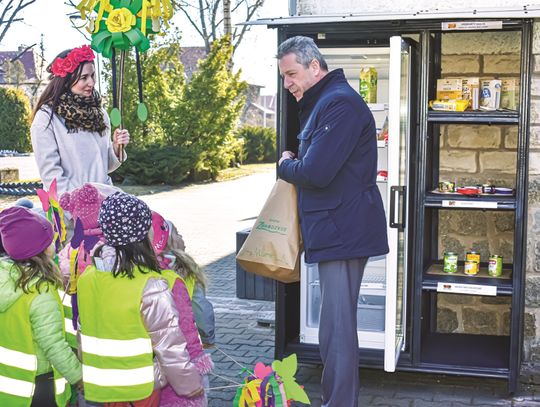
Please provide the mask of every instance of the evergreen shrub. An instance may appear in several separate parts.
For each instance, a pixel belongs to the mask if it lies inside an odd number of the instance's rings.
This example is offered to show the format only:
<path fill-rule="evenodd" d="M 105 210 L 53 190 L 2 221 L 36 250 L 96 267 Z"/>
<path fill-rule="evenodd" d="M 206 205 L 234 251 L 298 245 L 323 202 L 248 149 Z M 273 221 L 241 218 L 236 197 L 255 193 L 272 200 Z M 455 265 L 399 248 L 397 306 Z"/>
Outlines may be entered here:
<path fill-rule="evenodd" d="M 195 157 L 187 150 L 178 146 L 170 146 L 158 144 L 154 144 L 142 148 L 128 147 L 127 151 L 128 155 L 127 159 L 113 174 L 115 181 L 122 181 L 127 178 L 131 181 L 142 185 L 161 184 L 174 185 L 180 183 L 188 177 L 195 161 Z"/>
<path fill-rule="evenodd" d="M 14 150 L 18 152 L 26 152 L 31 150 L 30 131 L 30 118 L 31 112 L 29 99 L 21 89 L 14 88 L 0 87 L 0 150 Z"/>
<path fill-rule="evenodd" d="M 244 140 L 243 150 L 244 150 L 243 158 L 245 163 L 250 163 L 273 162 L 276 158 L 276 132 L 274 129 L 260 126 L 244 126 L 238 130 L 237 138 Z"/>

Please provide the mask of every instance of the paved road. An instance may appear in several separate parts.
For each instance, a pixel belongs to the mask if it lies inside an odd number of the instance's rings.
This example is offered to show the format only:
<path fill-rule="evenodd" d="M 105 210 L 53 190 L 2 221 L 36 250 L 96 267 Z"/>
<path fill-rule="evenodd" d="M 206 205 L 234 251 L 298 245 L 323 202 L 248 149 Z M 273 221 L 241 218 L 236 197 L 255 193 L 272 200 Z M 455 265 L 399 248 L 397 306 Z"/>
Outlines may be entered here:
<path fill-rule="evenodd" d="M 274 303 L 265 301 L 241 300 L 235 297 L 235 233 L 252 224 L 273 184 L 275 177 L 273 171 L 226 182 L 191 186 L 181 189 L 142 197 L 152 208 L 157 210 L 177 224 L 186 241 L 187 249 L 206 269 L 210 279 L 209 297 L 215 306 L 217 321 L 217 349 L 212 352 L 217 375 L 210 378 L 211 387 L 231 386 L 231 380 L 240 381 L 238 375 L 243 366 L 250 368 L 259 360 L 267 364 L 273 360 L 274 344 L 274 328 L 257 325 L 258 316 L 273 311 Z M 418 407 L 435 406 L 439 407 L 488 406 L 540 406 L 540 395 L 534 386 L 524 386 L 518 395 L 509 398 L 505 393 L 505 381 L 490 379 L 464 378 L 412 373 L 387 374 L 378 370 L 361 369 L 362 388 L 358 406 Z M 321 367 L 314 365 L 301 365 L 297 376 L 298 382 L 304 385 L 315 407 L 320 406 L 319 389 Z M 230 407 L 235 393 L 234 387 L 210 391 L 210 407 Z"/>
<path fill-rule="evenodd" d="M 187 244 L 187 250 L 201 264 L 205 266 L 210 280 L 209 297 L 215 307 L 217 322 L 217 348 L 211 352 L 216 365 L 215 376 L 210 377 L 211 388 L 233 385 L 230 381 L 241 382 L 239 373 L 243 367 L 251 368 L 258 360 L 268 364 L 273 360 L 274 344 L 274 330 L 272 326 L 260 326 L 257 322 L 258 317 L 273 312 L 274 302 L 237 299 L 235 291 L 235 233 L 251 225 L 262 206 L 274 182 L 275 174 L 270 171 L 226 182 L 195 185 L 152 195 L 141 196 L 151 207 L 173 221 L 179 228 Z M 523 377 L 524 384 L 521 391 L 513 397 L 505 395 L 505 382 L 501 380 L 451 377 L 439 375 L 404 373 L 388 374 L 378 370 L 361 369 L 361 395 L 358 406 L 417 407 L 434 406 L 438 407 L 495 406 L 540 407 L 540 393 L 538 386 L 526 384 L 529 377 Z M 297 375 L 298 382 L 304 385 L 315 407 L 320 407 L 319 388 L 321 367 L 314 365 L 300 365 Z M 37 178 L 37 171 L 32 157 L 21 159 L 0 158 L 0 168 L 15 165 L 21 169 L 21 179 Z M 236 389 L 228 387 L 209 391 L 210 407 L 231 407 Z M 540 379 L 535 377 L 534 383 L 539 383 Z"/>

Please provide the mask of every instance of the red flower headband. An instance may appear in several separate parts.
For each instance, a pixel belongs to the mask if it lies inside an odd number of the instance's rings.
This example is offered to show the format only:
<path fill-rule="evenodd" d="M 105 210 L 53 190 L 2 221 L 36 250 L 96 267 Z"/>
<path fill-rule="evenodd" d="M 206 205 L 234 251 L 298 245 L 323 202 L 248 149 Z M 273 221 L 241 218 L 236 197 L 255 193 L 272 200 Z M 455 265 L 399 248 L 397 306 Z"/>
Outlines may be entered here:
<path fill-rule="evenodd" d="M 51 70 L 54 76 L 61 77 L 65 77 L 69 73 L 73 73 L 82 62 L 91 61 L 95 59 L 94 53 L 89 45 L 84 45 L 70 51 L 65 58 L 56 58 L 51 66 Z"/>

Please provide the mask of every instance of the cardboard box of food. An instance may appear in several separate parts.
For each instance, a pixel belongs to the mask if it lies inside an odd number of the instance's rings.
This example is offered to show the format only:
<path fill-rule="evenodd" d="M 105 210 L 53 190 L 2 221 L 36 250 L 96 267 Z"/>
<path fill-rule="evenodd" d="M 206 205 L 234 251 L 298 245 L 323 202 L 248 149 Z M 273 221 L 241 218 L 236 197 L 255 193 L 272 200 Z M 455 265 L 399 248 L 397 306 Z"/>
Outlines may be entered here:
<path fill-rule="evenodd" d="M 502 81 L 498 79 L 493 79 L 489 80 L 481 80 L 481 86 L 480 109 L 485 110 L 491 111 L 499 109 L 500 103 Z"/>
<path fill-rule="evenodd" d="M 469 101 L 469 107 L 474 110 L 479 110 L 480 92 L 479 94 L 480 86 L 480 77 L 467 77 L 462 79 L 462 99 Z"/>
<path fill-rule="evenodd" d="M 515 78 L 502 78 L 501 94 L 501 98 L 500 107 L 505 109 L 516 110 L 519 103 L 519 79 Z"/>
<path fill-rule="evenodd" d="M 438 79 L 437 82 L 436 99 L 441 100 L 447 100 L 462 99 L 462 78 L 446 78 L 444 79 Z"/>

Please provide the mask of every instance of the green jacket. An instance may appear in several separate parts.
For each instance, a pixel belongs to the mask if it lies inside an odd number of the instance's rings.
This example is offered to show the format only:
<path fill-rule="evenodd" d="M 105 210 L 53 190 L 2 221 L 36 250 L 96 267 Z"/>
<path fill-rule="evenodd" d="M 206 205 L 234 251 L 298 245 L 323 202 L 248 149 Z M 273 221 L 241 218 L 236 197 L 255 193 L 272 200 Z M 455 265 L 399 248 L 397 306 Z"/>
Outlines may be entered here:
<path fill-rule="evenodd" d="M 29 318 L 32 327 L 35 350 L 38 361 L 36 375 L 52 372 L 52 363 L 60 374 L 73 385 L 82 379 L 82 369 L 80 363 L 66 341 L 62 330 L 64 323 L 58 304 L 52 293 L 43 291 L 36 297 L 30 306 L 30 315 L 21 317 Z M 12 266 L 12 261 L 0 258 L 0 313 L 7 311 L 21 296 L 26 294 L 21 290 L 15 287 L 15 283 L 19 276 L 18 270 Z"/>

